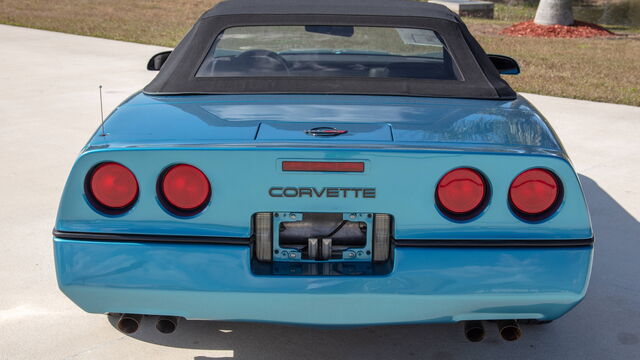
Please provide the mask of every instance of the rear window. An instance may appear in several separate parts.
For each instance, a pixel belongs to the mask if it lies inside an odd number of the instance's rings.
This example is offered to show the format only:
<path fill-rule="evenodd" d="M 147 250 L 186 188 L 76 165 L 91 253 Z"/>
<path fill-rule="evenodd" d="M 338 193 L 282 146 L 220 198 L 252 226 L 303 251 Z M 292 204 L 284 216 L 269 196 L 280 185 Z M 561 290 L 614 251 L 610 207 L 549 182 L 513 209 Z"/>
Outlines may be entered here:
<path fill-rule="evenodd" d="M 246 26 L 228 28 L 219 35 L 197 72 L 196 77 L 357 77 L 461 80 L 456 66 L 446 46 L 439 35 L 432 30 L 405 28 L 349 26 Z"/>

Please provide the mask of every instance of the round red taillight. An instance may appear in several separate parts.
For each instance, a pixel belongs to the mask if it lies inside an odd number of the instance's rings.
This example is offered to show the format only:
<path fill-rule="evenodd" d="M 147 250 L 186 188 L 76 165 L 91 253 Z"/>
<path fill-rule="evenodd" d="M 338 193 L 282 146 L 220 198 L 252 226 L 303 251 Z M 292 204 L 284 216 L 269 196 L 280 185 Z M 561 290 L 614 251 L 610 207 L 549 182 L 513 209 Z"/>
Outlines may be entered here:
<path fill-rule="evenodd" d="M 516 177 L 510 186 L 509 195 L 510 203 L 515 210 L 522 215 L 529 216 L 536 216 L 543 215 L 553 209 L 559 200 L 561 188 L 556 176 L 549 171 L 537 168 L 525 171 Z"/>
<path fill-rule="evenodd" d="M 167 170 L 161 178 L 159 189 L 161 197 L 173 208 L 179 211 L 190 212 L 197 212 L 203 209 L 209 201 L 211 193 L 211 189 L 209 181 L 202 171 L 193 166 L 185 164 L 180 164 L 173 166 Z"/>
<path fill-rule="evenodd" d="M 450 215 L 467 215 L 473 213 L 481 208 L 485 199 L 487 188 L 483 176 L 475 170 L 467 168 L 458 168 L 447 173 L 438 183 L 436 194 L 438 204 L 442 210 Z"/>
<path fill-rule="evenodd" d="M 123 210 L 128 208 L 136 201 L 138 194 L 138 183 L 134 175 L 129 169 L 122 165 L 114 162 L 108 162 L 97 165 L 91 172 L 88 183 L 90 196 L 97 203 L 98 207 L 103 207 L 109 210 Z"/>

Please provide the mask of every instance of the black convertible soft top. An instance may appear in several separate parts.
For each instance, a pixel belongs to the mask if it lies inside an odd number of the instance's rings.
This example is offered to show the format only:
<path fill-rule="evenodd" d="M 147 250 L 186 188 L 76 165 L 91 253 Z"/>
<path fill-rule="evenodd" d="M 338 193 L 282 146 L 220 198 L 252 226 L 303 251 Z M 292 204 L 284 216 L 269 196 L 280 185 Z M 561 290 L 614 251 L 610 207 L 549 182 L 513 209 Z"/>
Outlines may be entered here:
<path fill-rule="evenodd" d="M 228 0 L 220 3 L 204 14 L 175 49 L 154 80 L 143 89 L 146 94 L 156 95 L 211 94 L 357 94 L 446 97 L 511 100 L 517 95 L 501 77 L 493 64 L 458 16 L 444 6 L 422 2 L 402 0 Z M 219 34 L 229 27 L 263 25 L 314 25 L 406 27 L 433 30 L 440 35 L 463 75 L 463 80 L 395 78 L 305 77 L 196 77 L 196 73 Z"/>
<path fill-rule="evenodd" d="M 347 15 L 394 16 L 412 16 L 438 18 L 453 21 L 458 21 L 456 15 L 443 6 L 424 2 L 395 0 L 230 0 L 222 2 L 204 14 L 204 18 L 213 16 L 253 14 L 284 14 Z"/>

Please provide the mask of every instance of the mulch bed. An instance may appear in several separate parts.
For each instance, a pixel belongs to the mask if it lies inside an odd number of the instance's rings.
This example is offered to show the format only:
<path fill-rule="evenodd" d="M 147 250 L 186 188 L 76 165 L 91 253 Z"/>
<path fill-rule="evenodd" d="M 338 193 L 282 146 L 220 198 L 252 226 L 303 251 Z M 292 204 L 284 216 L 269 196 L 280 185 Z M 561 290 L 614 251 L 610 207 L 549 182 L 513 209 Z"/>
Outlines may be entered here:
<path fill-rule="evenodd" d="M 502 30 L 499 34 L 514 36 L 542 37 L 555 38 L 583 38 L 596 37 L 613 36 L 615 34 L 606 29 L 591 23 L 579 21 L 574 21 L 574 24 L 569 26 L 557 25 L 550 25 L 548 26 L 535 24 L 532 20 L 524 22 L 518 23 Z"/>

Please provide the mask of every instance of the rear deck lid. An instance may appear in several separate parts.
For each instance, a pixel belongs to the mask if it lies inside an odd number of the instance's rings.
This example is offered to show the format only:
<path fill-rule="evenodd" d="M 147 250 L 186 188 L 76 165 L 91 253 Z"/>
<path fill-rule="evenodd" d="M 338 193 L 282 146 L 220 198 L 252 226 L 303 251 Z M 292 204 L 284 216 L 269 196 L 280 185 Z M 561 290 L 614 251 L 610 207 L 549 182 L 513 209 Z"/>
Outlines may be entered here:
<path fill-rule="evenodd" d="M 478 146 L 483 147 L 526 148 L 555 152 L 562 151 L 555 137 L 545 122 L 525 100 L 507 101 L 367 96 L 273 95 L 154 97 L 138 95 L 117 110 L 106 122 L 107 137 L 94 137 L 90 146 L 175 146 L 182 145 L 215 146 L 219 144 L 231 144 L 240 146 L 298 144 L 303 143 L 309 146 L 339 144 L 398 146 L 432 146 L 449 148 Z"/>

